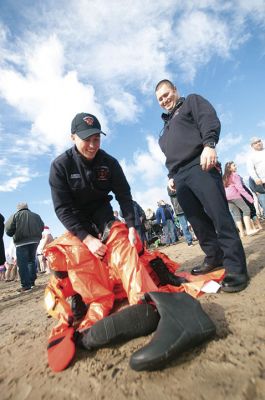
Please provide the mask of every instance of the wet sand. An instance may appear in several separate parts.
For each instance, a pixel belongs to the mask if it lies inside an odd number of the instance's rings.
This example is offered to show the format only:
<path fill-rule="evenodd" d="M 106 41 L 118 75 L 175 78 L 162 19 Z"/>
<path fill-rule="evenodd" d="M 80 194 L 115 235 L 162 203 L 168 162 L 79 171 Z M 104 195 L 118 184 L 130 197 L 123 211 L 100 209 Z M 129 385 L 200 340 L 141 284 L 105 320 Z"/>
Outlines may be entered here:
<path fill-rule="evenodd" d="M 46 355 L 47 338 L 56 321 L 48 317 L 44 308 L 43 295 L 48 276 L 40 276 L 36 282 L 37 286 L 33 291 L 23 294 L 16 293 L 19 282 L 0 282 L 0 313 L 1 318 L 0 331 L 1 336 L 0 399 L 5 400 L 9 399 L 26 400 L 46 399 L 52 400 L 115 399 L 164 400 L 174 399 L 187 400 L 231 400 L 260 400 L 265 399 L 265 255 L 265 224 L 263 223 L 264 230 L 255 236 L 243 239 L 243 244 L 246 252 L 251 282 L 245 291 L 235 294 L 220 293 L 203 295 L 200 299 L 201 305 L 217 325 L 217 334 L 215 339 L 185 353 L 170 363 L 165 370 L 153 372 L 134 372 L 129 365 L 129 360 L 132 353 L 150 341 L 151 336 L 139 338 L 126 343 L 90 352 L 78 349 L 74 360 L 68 369 L 60 373 L 53 373 L 48 367 Z M 198 244 L 190 248 L 182 239 L 177 245 L 159 249 L 182 265 L 182 270 L 189 270 L 203 259 L 203 254 Z"/>

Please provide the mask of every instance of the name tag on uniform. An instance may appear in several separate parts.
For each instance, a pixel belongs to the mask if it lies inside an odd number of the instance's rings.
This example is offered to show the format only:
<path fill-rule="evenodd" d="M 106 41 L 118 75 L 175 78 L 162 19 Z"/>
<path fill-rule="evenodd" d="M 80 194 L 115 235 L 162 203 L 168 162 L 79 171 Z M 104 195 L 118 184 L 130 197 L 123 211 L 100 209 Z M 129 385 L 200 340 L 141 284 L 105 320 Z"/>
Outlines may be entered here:
<path fill-rule="evenodd" d="M 70 175 L 70 179 L 80 179 L 81 177 L 79 173 L 75 173 L 77 174 L 72 174 Z"/>

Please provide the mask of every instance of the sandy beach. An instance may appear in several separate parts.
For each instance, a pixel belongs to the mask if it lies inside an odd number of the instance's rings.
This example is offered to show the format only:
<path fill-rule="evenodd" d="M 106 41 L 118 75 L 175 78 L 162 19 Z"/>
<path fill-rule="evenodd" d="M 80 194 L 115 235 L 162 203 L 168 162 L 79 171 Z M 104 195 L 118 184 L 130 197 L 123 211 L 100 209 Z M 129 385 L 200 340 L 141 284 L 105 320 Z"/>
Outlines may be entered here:
<path fill-rule="evenodd" d="M 47 316 L 44 306 L 43 295 L 48 276 L 38 276 L 36 289 L 22 295 L 15 292 L 20 282 L 0 282 L 1 344 L 0 399 L 5 400 L 11 399 L 24 400 L 48 399 L 52 400 L 115 399 L 164 400 L 174 399 L 187 400 L 231 400 L 260 400 L 265 399 L 265 259 L 264 251 L 265 241 L 265 224 L 263 223 L 264 230 L 255 236 L 244 238 L 243 243 L 247 257 L 249 273 L 251 280 L 246 290 L 236 294 L 219 293 L 203 295 L 200 299 L 202 306 L 216 324 L 217 332 L 215 339 L 185 353 L 169 364 L 165 370 L 153 372 L 134 372 L 129 365 L 130 355 L 149 341 L 151 337 L 142 337 L 123 344 L 109 347 L 92 352 L 78 349 L 74 360 L 67 370 L 60 373 L 53 373 L 48 366 L 46 352 L 47 338 L 56 321 Z M 189 248 L 182 238 L 180 244 L 160 249 L 182 265 L 181 270 L 189 270 L 203 259 L 203 254 L 198 244 Z"/>

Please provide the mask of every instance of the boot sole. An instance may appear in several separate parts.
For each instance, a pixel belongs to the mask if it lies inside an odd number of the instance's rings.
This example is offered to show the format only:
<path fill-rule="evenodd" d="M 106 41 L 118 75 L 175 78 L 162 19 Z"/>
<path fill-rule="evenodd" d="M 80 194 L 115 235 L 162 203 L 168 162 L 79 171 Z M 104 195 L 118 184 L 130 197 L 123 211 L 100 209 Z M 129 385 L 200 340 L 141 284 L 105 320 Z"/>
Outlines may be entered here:
<path fill-rule="evenodd" d="M 221 287 L 221 289 L 223 292 L 232 293 L 238 292 L 243 290 L 248 286 L 248 282 L 244 282 L 246 283 L 242 283 L 241 285 L 233 286 Z"/>
<path fill-rule="evenodd" d="M 207 271 L 203 272 L 193 272 L 191 269 L 191 274 L 195 276 L 200 275 L 204 275 L 210 273 L 214 271 L 219 270 L 225 268 L 222 266 L 217 266 L 219 267 L 215 267 Z"/>
<path fill-rule="evenodd" d="M 182 348 L 174 350 L 174 347 L 182 340 L 184 335 L 178 338 L 178 341 L 173 346 L 172 344 L 173 349 L 167 353 L 160 356 L 152 360 L 147 360 L 146 362 L 140 361 L 139 363 L 131 358 L 130 363 L 129 362 L 131 368 L 136 371 L 151 371 L 160 370 L 166 367 L 167 364 L 172 361 L 178 356 L 186 352 L 191 350 L 196 347 L 211 339 L 215 336 L 216 331 L 209 331 L 209 333 L 204 332 L 204 337 L 196 341 L 192 339 L 182 346 Z"/>

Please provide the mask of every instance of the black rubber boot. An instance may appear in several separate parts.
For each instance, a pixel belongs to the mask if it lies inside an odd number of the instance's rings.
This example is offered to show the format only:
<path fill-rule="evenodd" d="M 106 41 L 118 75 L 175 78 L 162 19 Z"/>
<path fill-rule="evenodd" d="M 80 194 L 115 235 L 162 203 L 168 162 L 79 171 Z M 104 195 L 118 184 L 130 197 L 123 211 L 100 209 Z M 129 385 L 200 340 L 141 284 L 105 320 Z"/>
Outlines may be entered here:
<path fill-rule="evenodd" d="M 90 328 L 81 332 L 75 336 L 76 344 L 88 350 L 96 349 L 111 344 L 132 339 L 138 337 L 147 335 L 156 330 L 159 320 L 159 315 L 155 308 L 148 304 L 139 304 L 137 305 L 130 306 L 103 319 L 97 322 Z"/>
<path fill-rule="evenodd" d="M 138 371 L 145 370 L 151 370 L 160 369 L 171 360 L 184 351 L 193 347 L 213 337 L 216 333 L 216 329 L 214 324 L 209 317 L 203 310 L 199 302 L 186 293 L 168 293 L 152 292 L 145 295 L 146 299 L 155 303 L 160 316 L 158 327 L 150 343 L 145 346 L 136 352 L 131 356 L 130 363 L 131 368 Z"/>
<path fill-rule="evenodd" d="M 176 276 L 171 272 L 168 269 L 161 258 L 157 257 L 149 262 L 153 270 L 154 270 L 158 277 L 160 281 L 160 286 L 163 286 L 169 284 L 175 286 L 179 286 L 183 283 L 188 282 L 185 278 Z"/>

